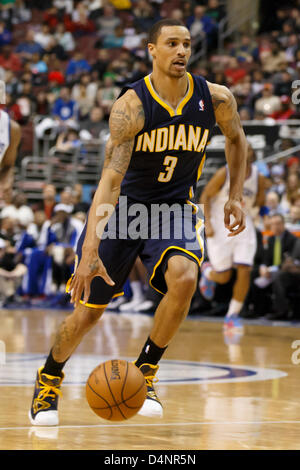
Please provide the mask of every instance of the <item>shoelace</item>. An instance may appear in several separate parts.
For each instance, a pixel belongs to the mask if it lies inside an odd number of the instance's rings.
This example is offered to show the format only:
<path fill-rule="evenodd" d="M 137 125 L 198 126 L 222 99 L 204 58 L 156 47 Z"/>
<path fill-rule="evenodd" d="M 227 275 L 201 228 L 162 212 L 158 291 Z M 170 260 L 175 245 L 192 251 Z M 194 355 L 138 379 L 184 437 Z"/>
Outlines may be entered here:
<path fill-rule="evenodd" d="M 145 376 L 146 384 L 148 386 L 152 387 L 153 383 L 157 383 L 158 382 L 158 378 L 155 377 L 155 375 L 148 375 L 150 376 Z"/>
<path fill-rule="evenodd" d="M 35 412 L 50 407 L 50 405 L 47 401 L 43 401 L 48 397 L 54 400 L 56 396 L 57 395 L 62 397 L 62 393 L 60 389 L 56 386 L 43 383 L 40 382 L 40 391 L 37 397 L 34 401 L 34 410 Z M 39 409 L 38 404 L 42 405 Z"/>

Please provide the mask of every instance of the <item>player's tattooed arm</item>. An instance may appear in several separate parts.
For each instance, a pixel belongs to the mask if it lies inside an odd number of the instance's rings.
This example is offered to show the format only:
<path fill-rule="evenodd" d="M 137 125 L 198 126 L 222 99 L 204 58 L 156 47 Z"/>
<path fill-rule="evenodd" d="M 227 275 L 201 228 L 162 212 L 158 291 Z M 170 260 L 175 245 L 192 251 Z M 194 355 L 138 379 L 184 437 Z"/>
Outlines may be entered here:
<path fill-rule="evenodd" d="M 99 276 L 103 278 L 107 284 L 114 286 L 114 281 L 110 277 L 102 261 L 99 257 L 98 248 L 106 225 L 114 210 L 119 197 L 121 184 L 129 165 L 136 136 L 144 126 L 144 116 L 143 107 L 141 102 L 133 90 L 129 90 L 120 98 L 114 104 L 111 112 L 109 121 L 110 135 L 106 146 L 104 166 L 100 182 L 94 196 L 88 219 L 86 234 L 82 248 L 82 257 L 74 276 L 70 285 L 71 297 L 71 301 L 77 305 L 80 301 L 82 294 L 84 303 L 88 302 L 90 294 L 90 283 L 94 277 Z"/>
<path fill-rule="evenodd" d="M 245 217 L 239 205 L 242 201 L 243 187 L 246 171 L 247 147 L 247 143 L 246 139 L 237 110 L 237 105 L 234 97 L 227 87 L 215 84 L 208 83 L 208 85 L 211 95 L 216 121 L 225 138 L 225 153 L 230 175 L 230 182 L 229 199 L 224 208 L 225 215 L 224 219 L 225 225 L 230 232 L 229 236 L 239 234 L 245 227 Z M 230 224 L 230 215 L 234 215 L 235 221 Z"/>
<path fill-rule="evenodd" d="M 104 170 L 112 170 L 119 174 L 121 178 L 126 174 L 133 148 L 135 136 L 144 127 L 144 112 L 142 104 L 135 93 L 130 90 L 114 104 L 111 112 L 109 121 L 110 133 L 110 137 L 107 144 L 104 166 Z"/>

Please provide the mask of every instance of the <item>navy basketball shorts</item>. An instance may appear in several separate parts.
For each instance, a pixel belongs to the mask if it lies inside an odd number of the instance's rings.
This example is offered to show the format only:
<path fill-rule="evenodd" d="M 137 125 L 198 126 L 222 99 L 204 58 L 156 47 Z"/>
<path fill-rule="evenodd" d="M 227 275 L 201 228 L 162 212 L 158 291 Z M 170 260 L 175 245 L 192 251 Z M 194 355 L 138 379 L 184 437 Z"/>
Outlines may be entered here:
<path fill-rule="evenodd" d="M 168 259 L 175 255 L 182 255 L 194 261 L 200 268 L 204 255 L 204 244 L 203 239 L 204 227 L 203 218 L 200 214 L 199 207 L 189 201 L 172 203 L 146 204 L 130 200 L 125 196 L 120 196 L 118 204 L 105 229 L 99 244 L 99 255 L 111 279 L 115 282 L 115 286 L 110 286 L 100 277 L 96 277 L 92 280 L 90 296 L 85 306 L 96 308 L 106 307 L 112 298 L 123 295 L 123 286 L 128 278 L 137 258 L 140 257 L 149 274 L 149 284 L 162 295 L 168 291 L 164 275 L 167 268 Z M 75 272 L 82 255 L 82 247 L 86 232 L 86 224 L 77 244 L 77 253 L 75 267 Z"/>

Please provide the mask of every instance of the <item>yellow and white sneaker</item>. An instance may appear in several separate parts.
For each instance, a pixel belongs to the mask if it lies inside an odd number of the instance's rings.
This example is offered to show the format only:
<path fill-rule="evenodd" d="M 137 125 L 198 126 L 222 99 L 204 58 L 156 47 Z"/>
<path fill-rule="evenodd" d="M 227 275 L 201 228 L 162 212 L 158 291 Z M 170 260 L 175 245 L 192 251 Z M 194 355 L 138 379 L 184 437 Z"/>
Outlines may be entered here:
<path fill-rule="evenodd" d="M 145 377 L 147 388 L 147 396 L 144 403 L 142 407 L 137 414 L 144 416 L 151 417 L 163 417 L 163 408 L 161 403 L 158 398 L 153 385 L 153 381 L 157 382 L 158 380 L 155 376 L 160 366 L 146 363 L 140 366 L 139 368 Z"/>
<path fill-rule="evenodd" d="M 58 425 L 59 421 L 57 408 L 58 406 L 58 397 L 62 395 L 60 387 L 64 377 L 64 372 L 60 378 L 43 373 L 43 366 L 38 369 L 34 392 L 31 408 L 29 412 L 29 418 L 32 425 L 41 426 L 54 426 Z"/>

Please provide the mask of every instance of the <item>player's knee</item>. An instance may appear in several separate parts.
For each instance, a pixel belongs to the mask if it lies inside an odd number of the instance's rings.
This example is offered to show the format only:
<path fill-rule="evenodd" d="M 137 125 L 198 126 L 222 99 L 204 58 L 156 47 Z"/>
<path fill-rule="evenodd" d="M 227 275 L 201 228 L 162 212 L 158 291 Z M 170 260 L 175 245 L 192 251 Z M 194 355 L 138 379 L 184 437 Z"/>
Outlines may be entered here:
<path fill-rule="evenodd" d="M 181 256 L 175 261 L 176 256 L 170 259 L 168 265 L 168 275 L 166 278 L 168 286 L 168 290 L 171 291 L 173 297 L 177 298 L 181 301 L 186 300 L 190 300 L 196 290 L 198 269 L 197 265 L 192 261 Z"/>
<path fill-rule="evenodd" d="M 104 311 L 104 308 L 94 308 L 88 307 L 84 305 L 80 305 L 74 310 L 74 315 L 76 319 L 76 328 L 81 331 L 87 331 L 96 324 Z"/>
<path fill-rule="evenodd" d="M 250 266 L 242 265 L 238 265 L 237 268 L 237 276 L 241 278 L 247 279 L 250 278 L 251 273 L 252 269 L 252 267 Z"/>

